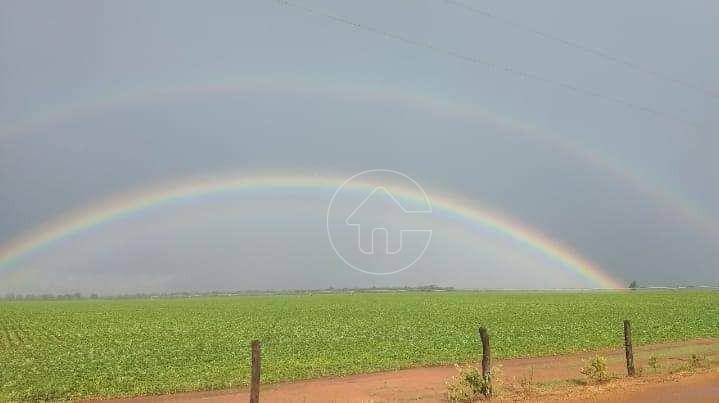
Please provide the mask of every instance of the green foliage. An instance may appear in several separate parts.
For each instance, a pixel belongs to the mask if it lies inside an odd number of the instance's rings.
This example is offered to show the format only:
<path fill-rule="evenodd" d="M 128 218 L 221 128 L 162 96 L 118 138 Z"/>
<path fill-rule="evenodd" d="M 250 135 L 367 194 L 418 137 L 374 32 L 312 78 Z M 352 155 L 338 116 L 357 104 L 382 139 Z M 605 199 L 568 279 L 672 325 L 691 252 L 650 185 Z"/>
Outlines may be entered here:
<path fill-rule="evenodd" d="M 607 367 L 606 358 L 602 356 L 596 356 L 584 367 L 580 369 L 580 373 L 586 377 L 589 382 L 598 383 L 604 382 L 608 381 L 611 377 Z"/>
<path fill-rule="evenodd" d="M 491 331 L 495 358 L 548 355 L 615 346 L 623 318 L 632 317 L 635 344 L 719 336 L 719 292 L 637 292 L 553 293 L 457 292 L 418 292 L 293 295 L 153 299 L 21 301 L 0 301 L 0 400 L 42 400 L 166 393 L 170 392 L 244 387 L 249 379 L 250 341 L 256 338 L 263 341 L 263 383 L 478 360 L 480 353 L 476 325 L 487 324 Z"/>
<path fill-rule="evenodd" d="M 467 366 L 461 367 L 457 367 L 459 373 L 447 382 L 448 396 L 449 400 L 461 402 L 471 402 L 483 397 L 488 396 L 492 390 L 491 383 L 483 377 L 480 370 L 474 366 Z"/>

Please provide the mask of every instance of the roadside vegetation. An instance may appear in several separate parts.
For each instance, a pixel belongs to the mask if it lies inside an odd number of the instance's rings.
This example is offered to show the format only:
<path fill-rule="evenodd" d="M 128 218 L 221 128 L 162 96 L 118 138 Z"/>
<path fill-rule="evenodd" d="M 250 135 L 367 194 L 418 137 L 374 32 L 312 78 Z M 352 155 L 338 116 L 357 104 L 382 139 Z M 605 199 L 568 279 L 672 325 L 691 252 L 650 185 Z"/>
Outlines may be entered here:
<path fill-rule="evenodd" d="M 589 361 L 584 367 L 580 369 L 580 373 L 586 378 L 586 383 L 601 383 L 606 382 L 615 377 L 609 371 L 606 358 L 602 356 L 596 356 Z"/>
<path fill-rule="evenodd" d="M 451 401 L 464 402 L 472 402 L 482 398 L 488 397 L 494 386 L 483 377 L 480 369 L 473 365 L 457 366 L 458 374 L 447 382 L 448 396 Z"/>

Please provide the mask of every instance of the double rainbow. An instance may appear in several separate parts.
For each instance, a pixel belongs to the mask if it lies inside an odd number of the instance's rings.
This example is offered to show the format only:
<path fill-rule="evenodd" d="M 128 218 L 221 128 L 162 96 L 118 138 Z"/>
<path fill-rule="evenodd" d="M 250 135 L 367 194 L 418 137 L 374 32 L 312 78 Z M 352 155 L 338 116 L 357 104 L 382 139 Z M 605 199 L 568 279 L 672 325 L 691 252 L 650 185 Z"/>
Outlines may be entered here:
<path fill-rule="evenodd" d="M 704 212 L 697 204 L 671 189 L 639 173 L 637 169 L 622 163 L 608 154 L 600 152 L 596 147 L 577 143 L 574 136 L 562 136 L 499 114 L 476 103 L 455 99 L 444 94 L 424 94 L 401 88 L 392 88 L 385 85 L 377 87 L 367 83 L 360 85 L 345 85 L 349 80 L 326 77 L 319 78 L 272 74 L 229 77 L 202 83 L 182 84 L 170 84 L 164 87 L 147 85 L 131 89 L 121 89 L 82 101 L 64 103 L 44 112 L 36 112 L 29 118 L 0 126 L 0 141 L 22 134 L 51 128 L 58 123 L 85 118 L 119 106 L 151 104 L 188 99 L 205 94 L 230 95 L 246 93 L 285 94 L 299 93 L 305 95 L 326 97 L 363 102 L 402 106 L 431 113 L 442 117 L 474 120 L 493 124 L 505 135 L 519 135 L 531 140 L 542 142 L 585 164 L 593 167 L 628 185 L 676 215 L 682 224 L 687 224 L 715 239 L 719 239 L 716 220 Z"/>
<path fill-rule="evenodd" d="M 301 189 L 335 190 L 344 182 L 344 178 L 328 176 L 266 174 L 262 175 L 232 175 L 224 177 L 202 178 L 168 184 L 150 189 L 114 197 L 76 214 L 71 214 L 42 226 L 26 235 L 11 241 L 0 248 L 0 269 L 18 265 L 24 259 L 48 246 L 93 228 L 111 223 L 150 208 L 179 201 L 201 198 L 222 193 L 246 190 Z M 471 226 L 479 226 L 508 237 L 515 242 L 530 248 L 557 262 L 565 269 L 578 275 L 594 287 L 611 289 L 624 288 L 622 283 L 605 272 L 597 265 L 584 258 L 567 246 L 560 243 L 527 226 L 517 222 L 497 212 L 474 205 L 470 206 L 454 198 L 430 192 L 433 210 L 455 219 L 464 221 Z M 420 203 L 424 203 L 424 196 L 412 190 L 393 187 L 393 193 L 400 198 Z M 378 184 L 353 181 L 346 186 L 359 191 L 372 191 Z"/>

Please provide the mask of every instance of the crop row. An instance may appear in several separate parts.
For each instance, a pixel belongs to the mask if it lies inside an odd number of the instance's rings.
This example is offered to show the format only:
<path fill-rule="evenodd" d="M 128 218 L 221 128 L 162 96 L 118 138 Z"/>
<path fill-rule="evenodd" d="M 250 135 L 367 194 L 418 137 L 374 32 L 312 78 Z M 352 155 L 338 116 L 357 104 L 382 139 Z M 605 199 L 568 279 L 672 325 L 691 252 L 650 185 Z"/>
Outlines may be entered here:
<path fill-rule="evenodd" d="M 632 319 L 635 344 L 701 337 L 719 337 L 719 292 L 535 293 L 482 293 L 478 292 L 408 293 L 387 294 L 340 294 L 163 299 L 0 302 L 0 363 L 0 399 L 64 399 L 100 396 L 119 396 L 240 387 L 247 384 L 250 339 L 263 341 L 263 381 L 271 382 L 427 365 L 457 363 L 476 359 L 478 352 L 477 325 L 486 325 L 492 333 L 494 354 L 498 357 L 536 356 L 621 345 L 621 320 Z"/>

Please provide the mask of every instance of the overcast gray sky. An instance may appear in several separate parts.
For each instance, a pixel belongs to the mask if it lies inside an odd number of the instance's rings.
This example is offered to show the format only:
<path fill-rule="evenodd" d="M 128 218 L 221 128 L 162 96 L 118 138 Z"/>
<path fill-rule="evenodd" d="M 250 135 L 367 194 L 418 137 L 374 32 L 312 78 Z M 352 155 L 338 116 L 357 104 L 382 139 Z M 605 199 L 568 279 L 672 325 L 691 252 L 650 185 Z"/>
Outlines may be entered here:
<path fill-rule="evenodd" d="M 483 11 L 478 14 L 441 0 L 337 2 L 302 0 L 297 3 L 316 12 L 268 0 L 235 2 L 72 2 L 2 1 L 0 12 L 0 246 L 55 219 L 119 194 L 203 175 L 239 175 L 263 171 L 345 177 L 365 169 L 386 168 L 407 173 L 435 197 L 459 196 L 466 206 L 485 205 L 568 246 L 621 281 L 636 280 L 647 285 L 718 283 L 719 275 L 719 212 L 718 161 L 719 53 L 713 43 L 719 35 L 719 5 L 711 1 L 510 2 L 461 0 Z M 122 292 L 200 289 L 305 288 L 433 283 L 465 287 L 581 287 L 589 284 L 521 243 L 441 217 L 431 219 L 436 236 L 424 259 L 413 268 L 395 276 L 370 276 L 347 269 L 328 246 L 324 216 L 331 191 L 279 189 L 262 192 L 235 192 L 152 209 L 81 232 L 0 267 L 0 292 Z M 374 33 L 327 17 L 327 13 L 373 29 Z M 579 46 L 601 51 L 605 57 L 582 50 Z"/>

